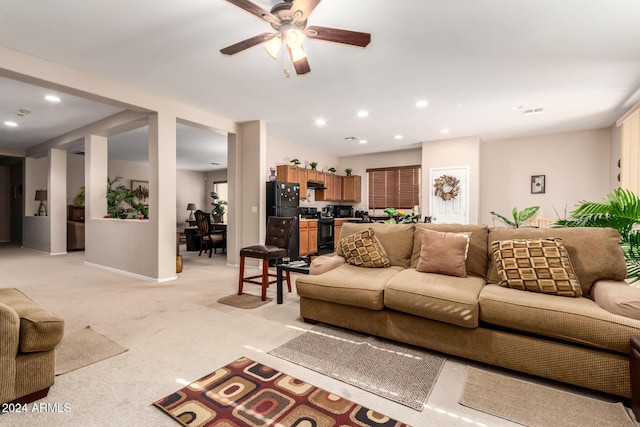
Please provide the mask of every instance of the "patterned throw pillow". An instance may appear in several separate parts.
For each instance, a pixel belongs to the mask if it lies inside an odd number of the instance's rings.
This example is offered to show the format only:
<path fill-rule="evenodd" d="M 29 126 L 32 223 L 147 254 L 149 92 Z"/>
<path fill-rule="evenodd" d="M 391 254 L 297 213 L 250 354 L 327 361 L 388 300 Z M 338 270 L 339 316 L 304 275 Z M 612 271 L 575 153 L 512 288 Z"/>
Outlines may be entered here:
<path fill-rule="evenodd" d="M 466 261 L 468 250 L 470 237 L 470 233 L 462 233 L 442 232 L 426 229 L 422 230 L 422 242 L 419 261 L 415 269 L 420 272 L 436 273 L 460 277 L 466 277 Z"/>
<path fill-rule="evenodd" d="M 493 242 L 491 246 L 493 256 L 500 280 L 499 285 L 516 289 L 570 297 L 578 297 L 582 295 L 582 291 L 572 266 L 566 249 L 563 240 L 559 238 L 552 238 L 548 239 L 506 240 Z"/>
<path fill-rule="evenodd" d="M 375 235 L 373 228 L 368 229 L 343 238 L 339 241 L 340 251 L 346 262 L 352 265 L 369 268 L 390 267 L 390 262 L 386 252 Z"/>

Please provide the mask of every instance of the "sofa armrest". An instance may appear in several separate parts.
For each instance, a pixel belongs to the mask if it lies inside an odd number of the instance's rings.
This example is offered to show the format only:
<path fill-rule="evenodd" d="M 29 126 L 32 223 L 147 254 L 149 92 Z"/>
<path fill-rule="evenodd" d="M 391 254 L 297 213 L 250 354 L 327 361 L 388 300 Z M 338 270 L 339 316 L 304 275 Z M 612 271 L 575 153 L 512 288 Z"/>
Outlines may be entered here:
<path fill-rule="evenodd" d="M 318 275 L 336 268 L 345 263 L 345 258 L 336 254 L 331 255 L 324 255 L 316 257 L 310 264 L 310 275 Z"/>
<path fill-rule="evenodd" d="M 603 309 L 611 313 L 635 319 L 640 320 L 640 288 L 631 286 L 626 281 L 602 280 L 598 280 L 592 285 L 590 293 L 592 299 Z"/>
<path fill-rule="evenodd" d="M 16 358 L 18 353 L 20 324 L 20 318 L 16 311 L 5 304 L 0 303 L 0 403 L 4 403 L 13 400 L 15 392 L 16 370 Z"/>

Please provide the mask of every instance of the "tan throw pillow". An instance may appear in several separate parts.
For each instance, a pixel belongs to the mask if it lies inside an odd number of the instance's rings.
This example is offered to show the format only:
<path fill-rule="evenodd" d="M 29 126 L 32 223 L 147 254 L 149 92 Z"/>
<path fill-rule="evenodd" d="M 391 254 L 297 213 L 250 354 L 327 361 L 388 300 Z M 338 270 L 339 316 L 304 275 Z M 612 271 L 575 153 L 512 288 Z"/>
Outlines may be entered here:
<path fill-rule="evenodd" d="M 441 232 L 425 229 L 422 232 L 422 242 L 419 261 L 415 269 L 420 272 L 435 273 L 461 277 L 466 277 L 466 261 L 468 250 L 470 237 L 470 233 L 463 233 Z"/>
<path fill-rule="evenodd" d="M 548 239 L 533 239 L 496 241 L 491 244 L 492 253 L 500 281 L 498 285 L 515 289 L 572 297 L 578 297 L 582 295 L 582 291 L 572 266 L 566 249 L 563 240 L 559 238 L 552 238 Z"/>
<path fill-rule="evenodd" d="M 390 267 L 390 262 L 385 250 L 379 242 L 372 228 L 365 230 L 343 238 L 339 242 L 340 250 L 346 262 L 352 265 L 369 268 Z"/>

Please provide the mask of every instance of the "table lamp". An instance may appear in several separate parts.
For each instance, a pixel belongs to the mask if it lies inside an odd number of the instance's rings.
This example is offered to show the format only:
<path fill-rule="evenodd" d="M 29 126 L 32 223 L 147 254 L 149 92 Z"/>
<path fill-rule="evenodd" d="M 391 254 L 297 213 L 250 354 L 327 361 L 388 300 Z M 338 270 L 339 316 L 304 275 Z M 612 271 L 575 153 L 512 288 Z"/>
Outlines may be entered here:
<path fill-rule="evenodd" d="M 35 199 L 36 201 L 40 201 L 40 203 L 38 211 L 38 215 L 41 216 L 47 216 L 47 212 L 46 207 L 44 203 L 47 199 L 47 190 L 36 190 Z"/>
<path fill-rule="evenodd" d="M 189 203 L 186 209 L 190 211 L 190 213 L 189 217 L 187 221 L 195 221 L 193 211 L 196 210 L 196 206 L 195 203 Z"/>

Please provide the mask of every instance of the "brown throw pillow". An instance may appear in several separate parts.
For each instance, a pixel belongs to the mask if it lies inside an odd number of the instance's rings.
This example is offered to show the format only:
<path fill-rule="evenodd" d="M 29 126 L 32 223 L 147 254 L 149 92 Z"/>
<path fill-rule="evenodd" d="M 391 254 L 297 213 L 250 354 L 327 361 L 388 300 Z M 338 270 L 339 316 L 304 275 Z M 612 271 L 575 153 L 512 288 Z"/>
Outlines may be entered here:
<path fill-rule="evenodd" d="M 515 289 L 572 297 L 578 297 L 582 295 L 582 291 L 572 266 L 566 249 L 563 240 L 559 238 L 552 238 L 548 239 L 533 239 L 496 241 L 491 244 L 492 253 L 500 281 L 498 285 Z"/>
<path fill-rule="evenodd" d="M 420 272 L 435 273 L 461 277 L 466 277 L 466 261 L 469 245 L 470 233 L 463 233 L 441 232 L 425 229 L 422 232 L 422 242 L 419 261 L 415 269 Z"/>
<path fill-rule="evenodd" d="M 352 265 L 369 268 L 390 267 L 390 262 L 385 250 L 379 242 L 372 228 L 366 230 L 343 238 L 339 241 L 340 251 L 344 257 L 346 262 Z"/>

